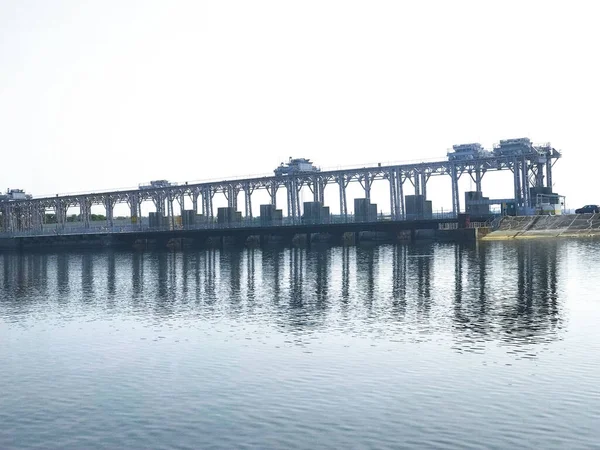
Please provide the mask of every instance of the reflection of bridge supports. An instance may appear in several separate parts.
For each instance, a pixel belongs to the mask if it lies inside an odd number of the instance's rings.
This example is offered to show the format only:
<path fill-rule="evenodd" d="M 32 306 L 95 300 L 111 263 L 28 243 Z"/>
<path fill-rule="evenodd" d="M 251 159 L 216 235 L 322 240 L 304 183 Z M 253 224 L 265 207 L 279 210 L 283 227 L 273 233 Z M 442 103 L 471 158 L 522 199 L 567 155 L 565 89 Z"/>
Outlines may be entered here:
<path fill-rule="evenodd" d="M 344 245 L 342 248 L 342 298 L 344 302 L 348 302 L 350 295 L 350 247 Z"/>
<path fill-rule="evenodd" d="M 304 267 L 303 258 L 304 254 L 302 249 L 294 248 L 289 251 L 290 260 L 289 265 L 289 277 L 291 286 L 290 287 L 292 301 L 301 304 L 303 296 L 302 294 L 303 288 L 303 275 Z"/>
<path fill-rule="evenodd" d="M 393 275 L 392 292 L 393 299 L 395 306 L 401 306 L 403 311 L 406 307 L 407 277 L 407 247 L 403 245 L 401 246 L 394 246 L 392 250 L 393 251 L 392 266 Z"/>

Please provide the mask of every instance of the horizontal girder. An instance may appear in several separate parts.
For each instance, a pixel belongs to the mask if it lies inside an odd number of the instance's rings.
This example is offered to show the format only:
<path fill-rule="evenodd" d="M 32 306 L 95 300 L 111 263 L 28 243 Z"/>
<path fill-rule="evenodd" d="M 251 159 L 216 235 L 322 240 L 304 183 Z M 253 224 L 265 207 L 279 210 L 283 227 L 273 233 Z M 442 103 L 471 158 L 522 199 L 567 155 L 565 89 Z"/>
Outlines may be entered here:
<path fill-rule="evenodd" d="M 344 179 L 346 185 L 351 182 L 362 182 L 366 179 L 371 181 L 389 179 L 393 172 L 398 180 L 410 179 L 413 174 L 418 173 L 427 178 L 431 176 L 448 175 L 465 173 L 513 170 L 515 157 L 511 156 L 490 157 L 461 161 L 442 161 L 368 167 L 279 176 L 273 176 L 180 185 L 147 189 L 140 189 L 60 196 L 8 201 L 13 209 L 36 207 L 50 209 L 79 206 L 85 202 L 89 205 L 101 205 L 123 203 L 130 203 L 134 197 L 136 201 L 158 201 L 186 196 L 193 198 L 206 192 L 217 193 L 239 192 L 249 188 L 253 191 L 259 189 L 270 189 L 288 186 L 292 178 L 296 186 L 313 186 L 315 182 L 324 185 Z M 518 157 L 526 159 L 530 164 L 549 163 L 560 157 L 560 153 L 554 150 L 548 155 L 532 154 Z"/>

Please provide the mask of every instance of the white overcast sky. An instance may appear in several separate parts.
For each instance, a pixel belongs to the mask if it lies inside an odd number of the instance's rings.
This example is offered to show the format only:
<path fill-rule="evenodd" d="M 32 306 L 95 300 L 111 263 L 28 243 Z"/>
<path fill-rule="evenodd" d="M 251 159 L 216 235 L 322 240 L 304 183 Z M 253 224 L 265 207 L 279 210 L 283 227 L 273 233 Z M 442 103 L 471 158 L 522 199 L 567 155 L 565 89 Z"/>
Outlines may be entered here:
<path fill-rule="evenodd" d="M 565 153 L 555 170 L 555 190 L 567 196 L 567 204 L 600 202 L 596 173 L 600 164 L 599 3 L 590 1 L 412 1 L 204 1 L 146 0 L 48 1 L 0 0 L 0 136 L 2 189 L 20 187 L 35 195 L 126 187 L 157 178 L 181 182 L 247 174 L 266 174 L 289 156 L 309 157 L 322 167 L 396 161 L 443 158 L 451 144 L 478 141 L 488 148 L 500 139 L 526 136 L 537 142 L 549 141 Z M 484 179 L 484 193 L 493 197 L 513 195 L 510 175 L 489 174 Z M 451 206 L 449 177 L 432 180 L 429 191 L 435 209 Z M 383 181 L 375 190 L 379 202 L 387 202 L 387 186 Z M 325 192 L 335 211 L 337 187 L 329 187 Z M 463 190 L 471 186 L 463 179 Z"/>

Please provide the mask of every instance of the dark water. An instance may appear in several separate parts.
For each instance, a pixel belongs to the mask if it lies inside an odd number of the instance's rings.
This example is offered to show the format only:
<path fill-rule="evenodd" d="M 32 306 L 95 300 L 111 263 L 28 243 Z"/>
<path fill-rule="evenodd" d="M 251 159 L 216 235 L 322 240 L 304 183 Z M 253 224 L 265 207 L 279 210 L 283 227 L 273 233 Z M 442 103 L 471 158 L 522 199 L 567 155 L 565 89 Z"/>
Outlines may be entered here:
<path fill-rule="evenodd" d="M 556 243 L 487 244 L 469 248 L 451 245 L 391 246 L 322 249 L 219 251 L 183 253 L 87 253 L 0 255 L 0 449 L 176 448 L 180 449 L 397 448 L 600 448 L 600 244 L 589 241 L 563 241 Z"/>

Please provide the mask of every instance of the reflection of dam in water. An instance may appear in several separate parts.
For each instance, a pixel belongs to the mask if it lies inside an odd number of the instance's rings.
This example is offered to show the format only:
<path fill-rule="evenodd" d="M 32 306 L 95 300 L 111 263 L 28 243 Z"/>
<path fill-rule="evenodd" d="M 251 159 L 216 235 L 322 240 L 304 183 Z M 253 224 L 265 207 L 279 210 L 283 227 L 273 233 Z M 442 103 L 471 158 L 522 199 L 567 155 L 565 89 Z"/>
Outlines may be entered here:
<path fill-rule="evenodd" d="M 472 351 L 487 340 L 509 344 L 523 344 L 555 339 L 561 328 L 562 319 L 560 281 L 561 266 L 560 243 L 507 245 L 493 243 L 471 247 L 437 244 L 413 246 L 344 247 L 319 250 L 291 249 L 137 253 L 116 253 L 5 254 L 0 258 L 1 306 L 11 308 L 24 321 L 30 315 L 61 308 L 62 303 L 75 304 L 81 309 L 96 308 L 103 314 L 139 315 L 151 313 L 157 318 L 183 317 L 198 314 L 267 325 L 292 333 L 312 333 L 334 328 L 348 333 L 361 332 L 367 326 L 384 337 L 401 339 L 407 329 L 418 330 L 424 340 L 433 332 L 446 331 L 454 336 L 455 346 Z"/>

